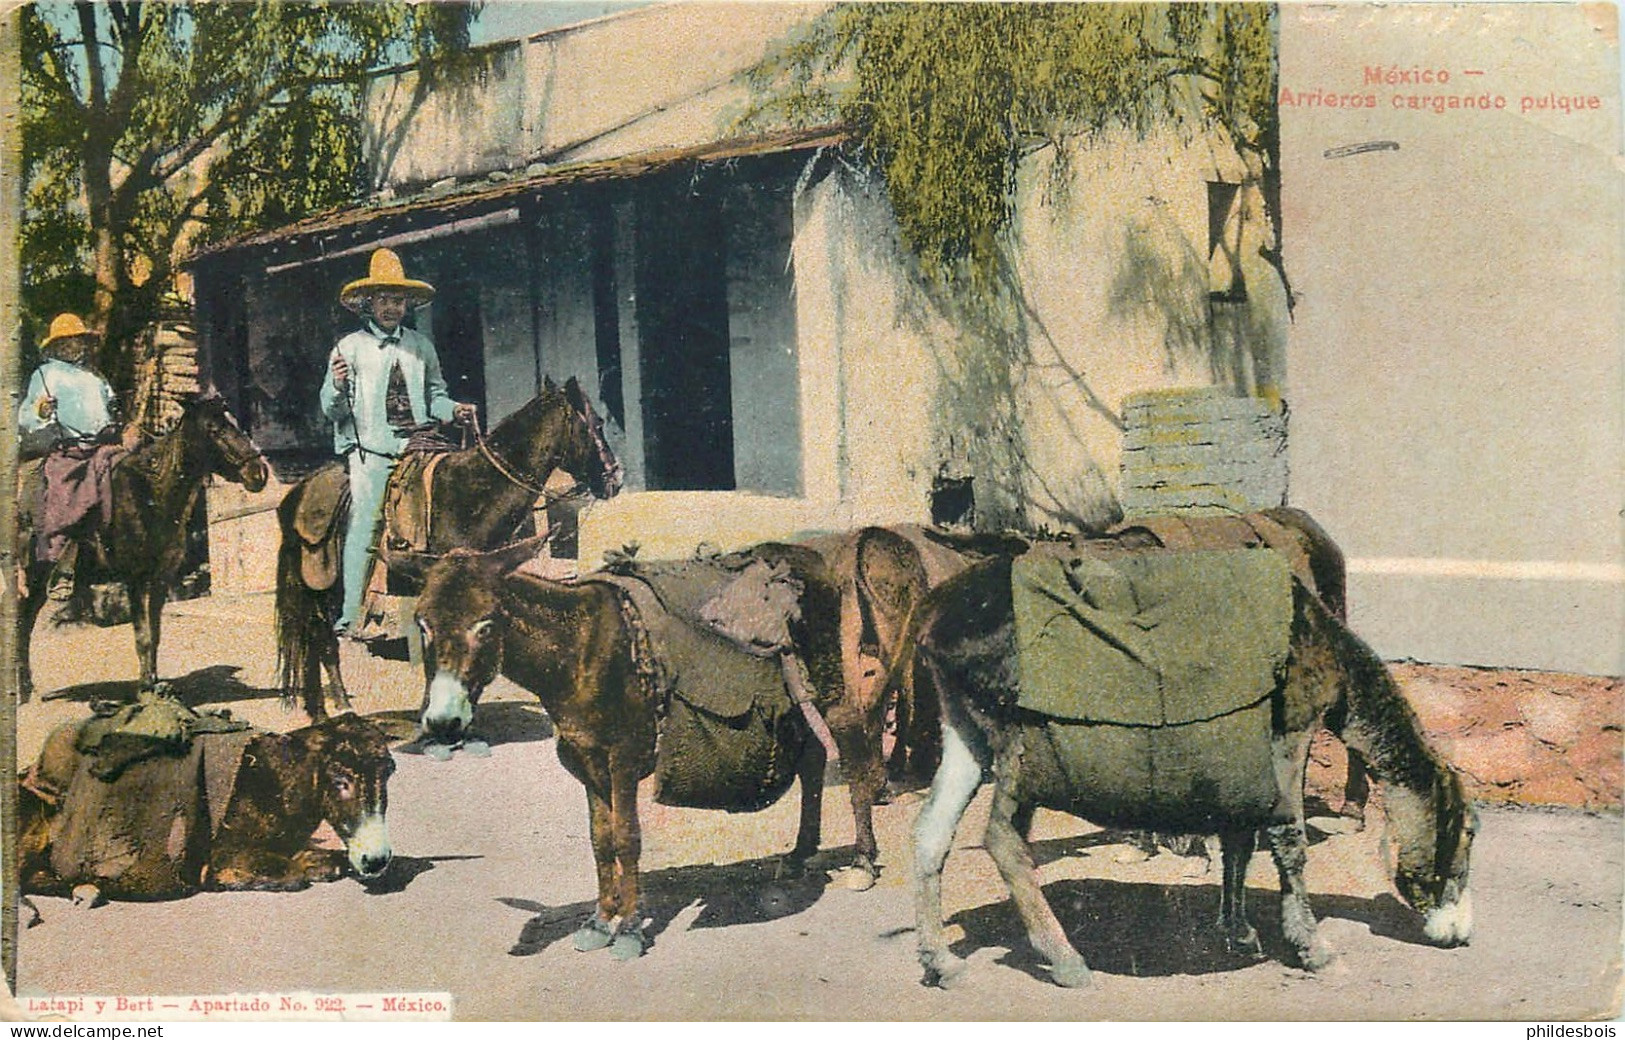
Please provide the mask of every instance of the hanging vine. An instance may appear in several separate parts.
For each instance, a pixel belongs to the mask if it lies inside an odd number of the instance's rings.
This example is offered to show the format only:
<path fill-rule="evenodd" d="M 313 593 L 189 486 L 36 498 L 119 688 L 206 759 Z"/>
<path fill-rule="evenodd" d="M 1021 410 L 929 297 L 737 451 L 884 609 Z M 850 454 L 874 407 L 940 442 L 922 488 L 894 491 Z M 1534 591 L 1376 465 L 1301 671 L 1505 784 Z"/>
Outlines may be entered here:
<path fill-rule="evenodd" d="M 850 132 L 849 160 L 881 184 L 931 307 L 951 331 L 933 341 L 946 377 L 934 419 L 945 465 L 975 476 L 977 523 L 988 526 L 1088 528 L 1110 523 L 1121 512 L 1107 480 L 1082 452 L 1068 475 L 1039 474 L 1030 465 L 1025 432 L 1033 338 L 1046 335 L 1021 281 L 1012 245 L 1019 173 L 1026 158 L 1048 148 L 1052 187 L 1065 190 L 1073 141 L 1122 130 L 1142 136 L 1171 127 L 1228 141 L 1257 177 L 1274 235 L 1261 249 L 1291 299 L 1280 255 L 1275 8 L 1268 4 L 949 3 L 838 4 L 806 24 L 746 75 L 755 103 L 745 121 L 759 125 L 842 125 Z M 1122 422 L 1076 372 L 1076 382 L 1088 406 L 1110 423 Z"/>
<path fill-rule="evenodd" d="M 1268 4 L 931 3 L 839 4 L 806 26 L 747 74 L 758 102 L 749 117 L 801 125 L 840 122 L 852 130 L 856 160 L 880 173 L 905 241 L 927 278 L 942 287 L 992 288 L 996 282 L 1001 237 L 1011 225 L 1016 174 L 1024 155 L 1051 146 L 1064 162 L 1063 139 L 1121 127 L 1144 134 L 1158 124 L 1220 130 L 1244 157 L 1255 159 L 1275 238 L 1263 255 L 1287 283 L 1279 252 L 1279 189 L 1274 5 Z"/>

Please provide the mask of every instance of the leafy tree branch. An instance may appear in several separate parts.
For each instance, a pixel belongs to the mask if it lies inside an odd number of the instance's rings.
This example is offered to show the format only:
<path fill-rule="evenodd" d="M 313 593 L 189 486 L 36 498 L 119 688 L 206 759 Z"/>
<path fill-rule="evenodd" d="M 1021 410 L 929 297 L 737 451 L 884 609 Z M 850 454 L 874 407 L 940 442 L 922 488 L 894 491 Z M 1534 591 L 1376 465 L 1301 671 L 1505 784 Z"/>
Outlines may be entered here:
<path fill-rule="evenodd" d="M 137 331 L 151 319 L 161 285 L 192 244 L 269 227 L 353 200 L 366 190 L 360 139 L 361 91 L 370 72 L 408 60 L 454 67 L 479 4 L 260 0 L 228 3 L 43 0 L 22 9 L 24 207 L 22 237 L 25 313 L 36 326 L 63 308 L 88 312 L 106 330 L 101 363 L 117 387 L 129 387 Z"/>

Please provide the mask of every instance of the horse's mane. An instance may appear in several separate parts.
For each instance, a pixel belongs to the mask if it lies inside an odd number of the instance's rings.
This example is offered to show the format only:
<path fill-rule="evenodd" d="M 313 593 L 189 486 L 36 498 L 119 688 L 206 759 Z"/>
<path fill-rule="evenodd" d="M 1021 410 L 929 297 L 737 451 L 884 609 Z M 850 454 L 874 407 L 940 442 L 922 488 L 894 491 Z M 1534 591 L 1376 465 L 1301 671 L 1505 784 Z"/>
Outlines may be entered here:
<path fill-rule="evenodd" d="M 568 403 L 564 389 L 549 380 L 540 392 L 492 426 L 487 436 L 488 441 L 499 448 L 514 449 L 523 445 L 511 443 L 516 437 L 527 443 L 531 439 L 546 410 Z"/>
<path fill-rule="evenodd" d="M 185 447 L 183 432 L 188 422 L 192 421 L 208 407 L 215 407 L 227 416 L 224 398 L 217 390 L 210 388 L 192 395 L 180 398 L 181 415 L 163 430 L 153 433 L 144 432 L 141 443 L 119 462 L 119 466 L 131 466 L 151 479 L 157 478 L 165 465 L 180 466 L 179 454 Z"/>

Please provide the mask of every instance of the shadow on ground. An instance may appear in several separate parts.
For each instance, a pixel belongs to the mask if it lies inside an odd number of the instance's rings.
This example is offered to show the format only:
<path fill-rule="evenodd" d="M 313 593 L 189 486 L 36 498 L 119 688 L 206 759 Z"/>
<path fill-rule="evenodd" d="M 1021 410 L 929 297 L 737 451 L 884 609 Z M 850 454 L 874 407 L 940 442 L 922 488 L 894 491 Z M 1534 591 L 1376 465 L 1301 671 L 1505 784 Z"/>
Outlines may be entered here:
<path fill-rule="evenodd" d="M 1089 850 L 1108 846 L 1127 845 L 1138 847 L 1146 856 L 1172 854 L 1190 858 L 1194 877 L 1206 872 L 1201 866 L 1207 860 L 1209 869 L 1218 869 L 1219 856 L 1217 840 L 1207 849 L 1205 837 L 1180 834 L 1159 834 L 1154 832 L 1111 828 L 1065 837 L 1028 842 L 1036 865 L 1041 866 L 1065 858 L 1086 854 Z M 1312 847 L 1329 839 L 1333 834 L 1311 823 L 1305 828 L 1308 844 Z M 1341 821 L 1340 817 L 1325 810 L 1319 819 Z M 1354 822 L 1348 821 L 1345 828 L 1354 829 Z"/>
<path fill-rule="evenodd" d="M 849 861 L 849 853 L 841 860 L 843 850 L 823 850 L 800 876 L 785 876 L 782 857 L 761 858 L 726 864 L 686 865 L 640 874 L 640 903 L 646 923 L 645 936 L 652 951 L 660 936 L 685 909 L 698 906 L 698 914 L 685 928 L 718 928 L 767 922 L 801 913 L 816 903 L 830 883 L 826 871 L 836 860 Z M 505 896 L 498 902 L 536 915 L 524 924 L 509 954 L 529 957 L 572 935 L 595 912 L 596 902 L 591 900 L 556 906 Z"/>
<path fill-rule="evenodd" d="M 436 863 L 484 859 L 482 855 L 444 855 L 426 857 L 394 856 L 382 877 L 362 884 L 369 895 L 383 895 L 401 892 L 416 878 L 435 869 Z"/>
<path fill-rule="evenodd" d="M 514 701 L 502 701 L 479 705 L 469 739 L 482 739 L 488 746 L 548 740 L 554 736 L 554 729 L 545 711 L 539 704 Z M 368 719 L 379 725 L 393 740 L 407 742 L 400 750 L 413 754 L 423 752 L 416 739 L 419 733 L 419 711 L 399 709 L 368 714 Z"/>
<path fill-rule="evenodd" d="M 171 693 L 188 706 L 195 707 L 231 702 L 279 698 L 281 692 L 274 688 L 261 688 L 248 685 L 238 677 L 242 669 L 236 665 L 217 664 L 198 669 L 184 675 L 165 680 L 169 685 Z M 49 701 L 61 700 L 91 703 L 108 701 L 129 702 L 135 700 L 140 684 L 138 679 L 86 683 L 65 687 L 45 695 L 42 699 Z"/>
<path fill-rule="evenodd" d="M 1100 879 L 1068 879 L 1044 886 L 1045 894 L 1066 933 L 1092 969 L 1110 974 L 1140 977 L 1207 974 L 1237 970 L 1257 962 L 1255 958 L 1227 952 L 1217 929 L 1219 890 L 1217 885 L 1167 885 L 1119 882 Z M 998 961 L 1047 982 L 1049 974 L 1029 943 L 1013 904 L 1006 899 L 957 913 L 948 922 L 963 927 L 965 936 L 951 947 L 956 955 L 967 956 L 980 949 L 1001 947 L 1009 950 Z M 1415 945 L 1428 945 L 1416 914 L 1389 893 L 1371 899 L 1335 895 L 1310 897 L 1317 919 L 1339 918 L 1364 924 L 1376 935 Z M 1296 963 L 1280 929 L 1280 894 L 1248 888 L 1247 915 L 1259 935 L 1266 957 L 1282 964 Z"/>

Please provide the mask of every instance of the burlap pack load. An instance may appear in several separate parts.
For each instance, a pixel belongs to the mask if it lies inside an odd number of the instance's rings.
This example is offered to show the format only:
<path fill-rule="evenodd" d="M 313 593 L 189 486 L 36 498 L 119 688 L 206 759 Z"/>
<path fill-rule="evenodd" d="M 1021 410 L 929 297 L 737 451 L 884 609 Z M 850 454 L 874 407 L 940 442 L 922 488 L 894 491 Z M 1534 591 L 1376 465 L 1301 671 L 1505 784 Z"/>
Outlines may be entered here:
<path fill-rule="evenodd" d="M 49 734 L 39 758 L 20 780 L 28 793 L 51 807 L 47 853 L 50 872 L 70 885 L 95 884 L 106 897 L 142 900 L 180 897 L 199 890 L 213 835 L 222 821 L 248 743 L 258 734 L 244 723 L 196 713 L 174 702 L 161 699 L 127 707 L 114 716 L 65 723 Z"/>
<path fill-rule="evenodd" d="M 1083 544 L 1039 548 L 1017 559 L 1011 571 L 1020 706 L 1035 718 L 1023 731 L 1023 786 L 1060 809 L 1071 803 L 1103 823 L 1141 824 L 1150 818 L 1164 829 L 1210 832 L 1215 818 L 1264 820 L 1277 798 L 1270 757 L 1270 698 L 1289 648 L 1292 607 L 1291 579 L 1285 559 L 1269 550 L 1171 552 L 1155 550 L 1100 559 Z"/>
<path fill-rule="evenodd" d="M 640 663 L 663 691 L 665 708 L 657 748 L 654 797 L 662 805 L 751 812 L 772 805 L 788 791 L 808 732 L 787 691 L 778 658 L 751 654 L 701 619 L 702 609 L 738 577 L 738 571 L 713 560 L 637 564 L 628 574 L 598 576 L 592 579 L 613 582 L 631 602 L 633 626 L 640 629 Z"/>

